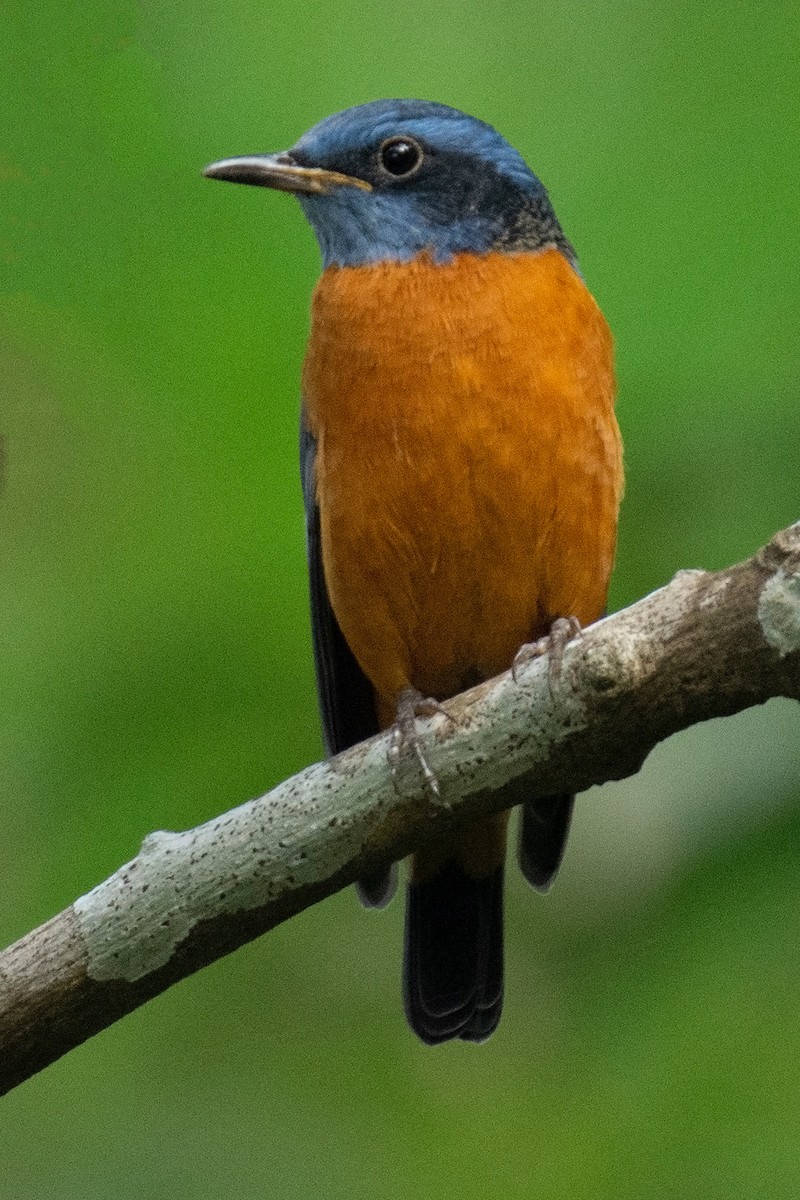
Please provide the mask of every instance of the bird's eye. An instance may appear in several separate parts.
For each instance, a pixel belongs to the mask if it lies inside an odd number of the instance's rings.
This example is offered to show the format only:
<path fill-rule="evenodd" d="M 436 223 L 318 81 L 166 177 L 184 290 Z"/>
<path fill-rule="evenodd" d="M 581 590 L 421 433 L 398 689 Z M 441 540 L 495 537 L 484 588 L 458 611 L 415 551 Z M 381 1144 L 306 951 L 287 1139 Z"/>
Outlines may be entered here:
<path fill-rule="evenodd" d="M 384 140 L 379 151 L 379 161 L 382 168 L 389 174 L 397 178 L 409 176 L 418 170 L 423 160 L 423 152 L 418 143 L 409 137 L 397 136 Z"/>

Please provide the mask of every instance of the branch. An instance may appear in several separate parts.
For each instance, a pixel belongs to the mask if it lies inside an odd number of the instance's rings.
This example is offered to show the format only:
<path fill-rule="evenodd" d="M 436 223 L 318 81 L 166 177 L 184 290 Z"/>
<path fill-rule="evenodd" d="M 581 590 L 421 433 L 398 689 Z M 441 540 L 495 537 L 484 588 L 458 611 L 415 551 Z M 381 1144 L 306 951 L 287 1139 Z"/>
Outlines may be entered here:
<path fill-rule="evenodd" d="M 0 1095 L 167 987 L 387 862 L 399 860 L 423 841 L 446 836 L 455 826 L 509 805 L 509 799 L 578 791 L 635 773 L 656 743 L 693 723 L 734 713 L 778 695 L 800 699 L 800 522 L 779 533 L 750 560 L 721 572 L 681 571 L 669 585 L 596 625 L 568 644 L 557 679 L 549 676 L 547 658 L 533 660 L 512 679 L 510 672 L 454 698 L 445 705 L 453 720 L 435 716 L 425 727 L 426 753 L 441 786 L 441 801 L 435 803 L 423 787 L 413 755 L 407 755 L 394 782 L 387 763 L 388 734 L 380 735 L 327 762 L 312 766 L 264 796 L 184 833 L 157 832 L 145 838 L 138 856 L 68 908 L 0 954 Z"/>

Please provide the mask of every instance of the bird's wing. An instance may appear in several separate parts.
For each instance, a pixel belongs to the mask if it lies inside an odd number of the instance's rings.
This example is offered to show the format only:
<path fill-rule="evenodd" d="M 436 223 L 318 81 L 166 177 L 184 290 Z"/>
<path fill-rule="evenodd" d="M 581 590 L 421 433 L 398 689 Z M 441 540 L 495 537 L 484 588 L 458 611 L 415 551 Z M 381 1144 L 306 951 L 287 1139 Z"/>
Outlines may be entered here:
<path fill-rule="evenodd" d="M 301 479 L 304 499 L 313 645 L 318 694 L 326 753 L 333 755 L 378 732 L 379 728 L 373 689 L 354 657 L 341 631 L 331 605 L 325 580 L 321 546 L 320 513 L 316 498 L 315 468 L 317 448 L 316 440 L 301 415 L 300 442 Z M 356 886 L 361 901 L 366 907 L 381 908 L 391 899 L 397 880 L 396 866 L 378 869 L 360 880 Z"/>
<path fill-rule="evenodd" d="M 313 646 L 319 702 L 326 750 L 332 756 L 379 731 L 373 689 L 354 657 L 341 631 L 331 605 L 325 581 L 321 547 L 320 512 L 316 497 L 315 470 L 317 443 L 301 414 L 300 445 L 301 477 L 305 509 Z"/>

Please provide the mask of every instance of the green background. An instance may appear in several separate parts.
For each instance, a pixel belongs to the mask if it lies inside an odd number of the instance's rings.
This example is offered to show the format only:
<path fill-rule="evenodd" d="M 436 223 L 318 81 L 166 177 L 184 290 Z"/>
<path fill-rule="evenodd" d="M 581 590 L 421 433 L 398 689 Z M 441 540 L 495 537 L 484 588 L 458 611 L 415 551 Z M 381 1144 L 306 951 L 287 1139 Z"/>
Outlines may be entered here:
<path fill-rule="evenodd" d="M 1 401 L 8 473 L 0 501 L 0 943 L 18 938 L 131 857 L 148 830 L 190 826 L 267 788 L 321 755 L 312 676 L 296 451 L 297 384 L 318 252 L 290 198 L 202 181 L 203 163 L 232 154 L 284 148 L 327 112 L 380 96 L 411 95 L 450 102 L 496 124 L 541 174 L 616 335 L 628 481 L 611 607 L 626 605 L 685 566 L 715 568 L 744 557 L 798 515 L 800 190 L 797 169 L 799 11 L 790 3 L 461 3 L 307 5 L 173 0 L 6 3 L 0 37 Z M 799 710 L 780 702 L 687 733 L 655 751 L 638 778 L 585 796 L 558 888 L 545 900 L 509 879 L 507 1007 L 499 1032 L 483 1047 L 424 1048 L 406 1031 L 398 995 L 402 905 L 369 915 L 345 892 L 173 989 L 9 1095 L 0 1112 L 0 1197 L 32 1197 L 531 1197 L 635 1200 L 694 1196 L 775 1200 L 800 1195 Z"/>

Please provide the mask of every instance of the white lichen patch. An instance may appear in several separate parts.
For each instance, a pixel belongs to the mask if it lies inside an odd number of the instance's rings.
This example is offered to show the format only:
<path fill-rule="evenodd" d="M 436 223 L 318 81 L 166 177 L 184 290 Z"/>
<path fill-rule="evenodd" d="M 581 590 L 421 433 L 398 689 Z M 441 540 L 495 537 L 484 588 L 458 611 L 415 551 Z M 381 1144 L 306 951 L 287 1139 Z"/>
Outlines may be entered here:
<path fill-rule="evenodd" d="M 757 617 L 767 643 L 779 652 L 782 657 L 800 650 L 800 573 L 787 574 L 783 569 L 779 569 L 765 583 L 760 596 L 757 611 Z"/>
<path fill-rule="evenodd" d="M 145 838 L 138 856 L 72 905 L 87 955 L 87 974 L 94 980 L 135 982 L 165 965 L 198 923 L 224 915 L 256 909 L 341 870 L 358 852 L 363 831 L 359 816 L 370 809 L 367 771 L 363 793 L 345 776 L 339 776 L 325 764 L 318 764 L 267 794 L 192 830 L 180 833 L 156 832 Z M 340 793 L 349 785 L 349 821 L 333 817 L 344 809 Z"/>
<path fill-rule="evenodd" d="M 184 857 L 182 841 L 187 835 L 161 832 L 147 836 L 138 857 L 118 870 L 115 874 L 75 902 L 73 907 L 87 952 L 88 964 L 87 972 L 91 978 L 104 981 L 119 979 L 133 982 L 168 962 L 177 946 L 190 931 L 198 917 L 190 909 L 190 898 L 175 877 L 171 859 L 174 853 L 176 866 Z"/>

